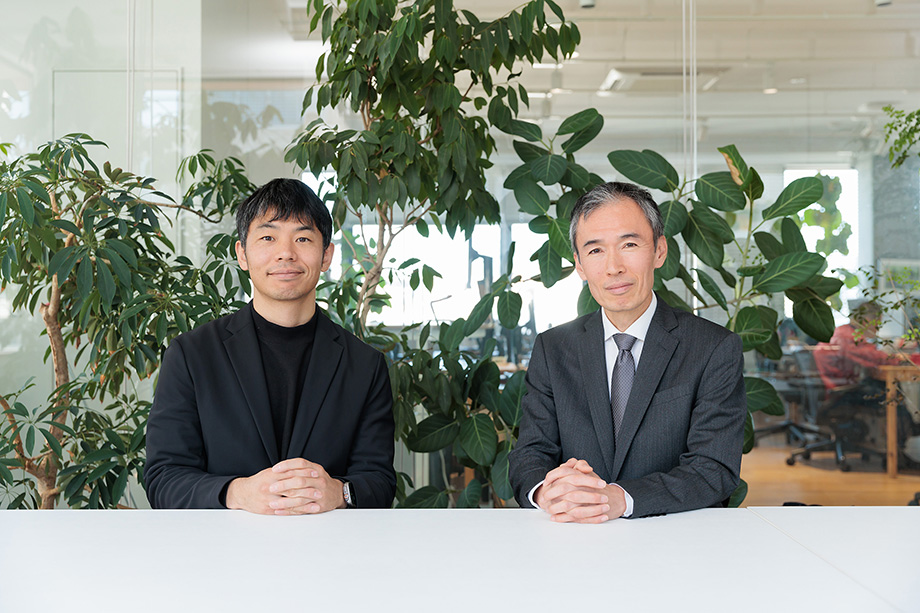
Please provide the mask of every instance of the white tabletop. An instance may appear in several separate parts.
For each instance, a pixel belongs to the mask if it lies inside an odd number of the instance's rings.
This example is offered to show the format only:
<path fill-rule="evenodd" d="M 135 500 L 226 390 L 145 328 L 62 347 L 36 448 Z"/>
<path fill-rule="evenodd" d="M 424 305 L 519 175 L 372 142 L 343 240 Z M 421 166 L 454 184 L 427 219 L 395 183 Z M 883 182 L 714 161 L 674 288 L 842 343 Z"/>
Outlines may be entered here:
<path fill-rule="evenodd" d="M 0 612 L 32 610 L 45 606 L 68 611 L 431 611 L 435 612 L 616 610 L 621 611 L 880 611 L 920 611 L 916 585 L 920 579 L 920 557 L 906 541 L 919 542 L 920 511 L 906 508 L 711 509 L 639 520 L 620 520 L 597 526 L 555 525 L 539 510 L 349 510 L 308 517 L 265 517 L 230 511 L 0 511 Z M 860 562 L 860 551 L 872 561 Z M 861 530 L 883 524 L 889 528 Z"/>
<path fill-rule="evenodd" d="M 905 611 L 920 611 L 920 508 L 906 507 L 855 507 L 843 509 L 828 507 L 779 508 L 775 507 L 751 508 L 755 513 L 846 575 L 851 577 L 893 606 Z"/>

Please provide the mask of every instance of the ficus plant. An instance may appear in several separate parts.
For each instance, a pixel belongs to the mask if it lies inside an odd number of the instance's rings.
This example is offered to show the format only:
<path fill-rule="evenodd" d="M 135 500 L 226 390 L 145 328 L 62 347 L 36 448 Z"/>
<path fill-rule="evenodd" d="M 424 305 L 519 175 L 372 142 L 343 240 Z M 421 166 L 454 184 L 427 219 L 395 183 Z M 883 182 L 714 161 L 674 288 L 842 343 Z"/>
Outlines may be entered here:
<path fill-rule="evenodd" d="M 215 223 L 252 187 L 237 160 L 215 161 L 206 151 L 184 161 L 182 171 L 202 175 L 178 201 L 157 190 L 155 181 L 92 159 L 89 149 L 105 145 L 84 134 L 70 134 L 10 161 L 0 160 L 0 291 L 13 293 L 12 308 L 40 315 L 54 378 L 53 390 L 40 406 L 27 406 L 19 400 L 29 381 L 20 390 L 0 390 L 0 487 L 8 507 L 52 508 L 60 501 L 71 507 L 110 508 L 122 505 L 130 478 L 139 479 L 144 459 L 146 420 L 150 403 L 135 392 L 136 381 L 151 376 L 157 370 L 163 350 L 173 336 L 234 309 L 239 288 L 248 286 L 248 278 L 232 264 L 225 238 L 210 241 L 204 263 L 200 266 L 178 253 L 161 225 L 179 211 Z"/>
<path fill-rule="evenodd" d="M 344 276 L 321 286 L 318 294 L 332 316 L 370 343 L 396 356 L 391 366 L 397 436 L 414 452 L 444 452 L 477 475 L 461 488 L 425 486 L 406 498 L 405 475 L 400 475 L 399 502 L 407 506 L 471 505 L 487 485 L 498 505 L 512 496 L 507 480 L 507 453 L 515 440 L 523 375 L 514 375 L 502 386 L 497 368 L 490 359 L 495 345 L 487 342 L 474 354 L 460 349 L 462 341 L 491 319 L 496 303 L 502 326 L 517 327 L 522 301 L 510 272 L 490 286 L 469 316 L 434 329 L 417 324 L 399 332 L 368 324 L 368 316 L 388 304 L 387 284 L 395 275 L 404 277 L 411 288 L 431 288 L 440 274 L 419 257 L 390 263 L 390 249 L 398 236 L 409 229 L 427 237 L 431 231 L 470 236 L 476 224 L 499 222 L 499 204 L 487 188 L 485 174 L 497 149 L 493 134 L 496 119 L 511 130 L 529 130 L 529 124 L 516 120 L 517 111 L 529 102 L 526 89 L 516 82 L 522 66 L 548 57 L 560 62 L 571 55 L 581 36 L 552 0 L 532 0 L 494 20 L 482 21 L 469 11 L 456 9 L 450 0 L 352 0 L 329 3 L 313 0 L 307 5 L 312 27 L 330 48 L 316 63 L 317 83 L 306 92 L 303 105 L 321 117 L 305 126 L 287 152 L 286 159 L 318 177 L 327 172 L 335 228 L 343 230 Z M 356 121 L 342 128 L 325 122 L 330 108 L 352 113 Z"/>
<path fill-rule="evenodd" d="M 616 150 L 607 155 L 612 168 L 628 180 L 665 194 L 660 204 L 668 248 L 666 263 L 655 273 L 655 291 L 671 306 L 707 315 L 718 309 L 723 315 L 716 317 L 741 337 L 744 351 L 755 351 L 772 360 L 782 356 L 777 329 L 781 319 L 770 298 L 783 295 L 793 302 L 793 319 L 802 330 L 817 340 L 829 341 L 835 327 L 830 302 L 844 285 L 840 278 L 824 275 L 827 265 L 823 254 L 809 251 L 799 228 L 798 213 L 822 199 L 825 184 L 815 176 L 792 181 L 768 207 L 760 203 L 765 188 L 756 170 L 748 166 L 734 145 L 719 148 L 728 169 L 683 179 L 664 157 L 653 151 Z M 532 123 L 523 141 L 514 141 L 514 148 L 522 162 L 508 177 L 504 186 L 513 190 L 520 209 L 534 216 L 529 228 L 548 237 L 531 258 L 539 262 L 542 280 L 549 286 L 572 271 L 574 257 L 568 240 L 569 216 L 577 197 L 602 180 L 576 163 L 575 152 L 601 130 L 602 117 L 592 108 L 564 119 L 555 135 L 544 136 L 540 127 Z M 771 384 L 762 378 L 745 377 L 749 413 L 745 430 L 744 452 L 753 448 L 753 413 L 760 411 L 772 415 L 783 415 L 783 403 Z M 585 286 L 579 299 L 580 314 L 598 308 Z M 733 500 L 737 504 L 743 499 L 747 486 L 742 483 Z M 690 304 L 681 295 L 693 297 Z"/>

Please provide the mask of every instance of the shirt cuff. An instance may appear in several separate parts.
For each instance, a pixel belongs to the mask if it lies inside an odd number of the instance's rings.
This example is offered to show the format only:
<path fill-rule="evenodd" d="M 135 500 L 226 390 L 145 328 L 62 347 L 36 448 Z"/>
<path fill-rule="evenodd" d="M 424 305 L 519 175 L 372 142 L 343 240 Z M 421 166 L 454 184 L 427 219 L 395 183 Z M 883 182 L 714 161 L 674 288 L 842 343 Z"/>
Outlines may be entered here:
<path fill-rule="evenodd" d="M 536 503 L 534 499 L 535 492 L 546 480 L 541 480 L 529 491 L 528 496 L 528 500 L 532 506 L 539 509 L 540 507 Z"/>
<path fill-rule="evenodd" d="M 617 484 L 614 483 L 610 485 L 614 485 L 623 491 L 626 505 L 626 509 L 621 517 L 628 518 L 632 516 L 634 509 L 634 501 L 631 495 L 623 488 Z M 534 508 L 540 508 L 536 503 L 534 499 L 535 491 L 543 484 L 545 480 L 540 480 L 528 493 L 528 500 Z"/>
<path fill-rule="evenodd" d="M 623 488 L 617 484 L 615 483 L 610 485 L 614 485 L 619 488 L 623 491 L 626 505 L 626 509 L 620 517 L 627 518 L 632 516 L 634 509 L 634 501 L 631 495 Z"/>

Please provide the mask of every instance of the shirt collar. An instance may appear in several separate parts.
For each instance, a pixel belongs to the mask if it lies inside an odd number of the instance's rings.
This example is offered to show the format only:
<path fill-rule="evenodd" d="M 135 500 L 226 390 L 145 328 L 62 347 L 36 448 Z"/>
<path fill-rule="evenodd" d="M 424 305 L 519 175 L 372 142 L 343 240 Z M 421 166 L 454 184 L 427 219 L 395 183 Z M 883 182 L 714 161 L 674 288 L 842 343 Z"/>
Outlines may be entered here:
<path fill-rule="evenodd" d="M 647 335 L 650 324 L 657 307 L 657 295 L 652 291 L 652 301 L 644 313 L 623 332 L 634 337 L 639 341 L 643 343 Z M 610 338 L 615 334 L 621 333 L 608 319 L 601 308 L 601 316 L 603 324 L 605 341 Z"/>

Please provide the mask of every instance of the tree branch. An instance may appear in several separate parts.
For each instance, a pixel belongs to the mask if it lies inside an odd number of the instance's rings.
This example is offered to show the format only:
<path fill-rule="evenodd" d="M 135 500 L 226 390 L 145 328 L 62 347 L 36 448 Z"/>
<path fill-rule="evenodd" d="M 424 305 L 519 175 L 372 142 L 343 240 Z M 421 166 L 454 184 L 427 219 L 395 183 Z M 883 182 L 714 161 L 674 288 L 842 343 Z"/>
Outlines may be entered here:
<path fill-rule="evenodd" d="M 31 474 L 34 474 L 35 468 L 33 461 L 25 453 L 21 437 L 21 433 L 17 431 L 13 444 L 17 459 L 23 463 L 25 470 Z M 16 422 L 12 412 L 12 408 L 4 396 L 0 395 L 0 403 L 9 422 L 15 431 L 16 428 Z"/>

